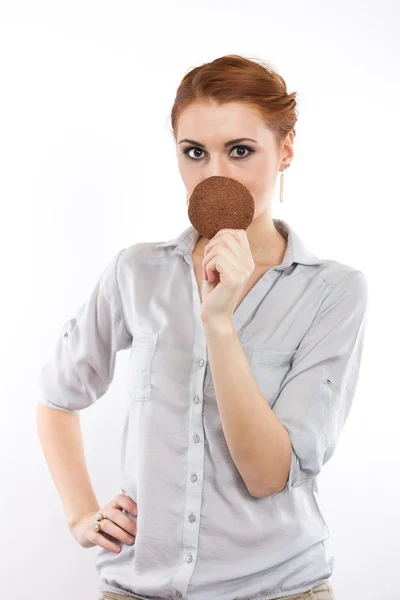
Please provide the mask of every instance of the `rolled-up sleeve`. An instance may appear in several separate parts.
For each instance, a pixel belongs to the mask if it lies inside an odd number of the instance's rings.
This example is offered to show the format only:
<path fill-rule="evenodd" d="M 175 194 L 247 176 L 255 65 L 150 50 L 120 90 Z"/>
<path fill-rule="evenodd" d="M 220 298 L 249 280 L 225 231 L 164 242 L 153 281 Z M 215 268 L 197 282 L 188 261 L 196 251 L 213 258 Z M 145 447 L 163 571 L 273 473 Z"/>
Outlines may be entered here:
<path fill-rule="evenodd" d="M 98 279 L 88 299 L 78 308 L 74 317 L 68 320 L 62 328 L 49 361 L 41 367 L 38 379 L 38 402 L 46 406 L 73 414 L 77 414 L 83 409 L 91 405 L 106 392 L 113 378 L 117 351 L 130 347 L 132 341 L 132 337 L 125 323 L 119 285 L 119 259 L 125 249 L 121 249 L 110 261 Z"/>
<path fill-rule="evenodd" d="M 349 413 L 353 400 L 359 375 L 368 311 L 368 289 L 366 276 L 360 270 L 353 270 L 343 277 L 331 290 L 322 303 L 318 313 L 295 353 L 291 368 L 282 385 L 281 391 L 275 403 L 273 410 L 290 435 L 292 449 L 290 470 L 286 486 L 282 491 L 289 490 L 318 475 L 322 467 L 332 456 Z"/>

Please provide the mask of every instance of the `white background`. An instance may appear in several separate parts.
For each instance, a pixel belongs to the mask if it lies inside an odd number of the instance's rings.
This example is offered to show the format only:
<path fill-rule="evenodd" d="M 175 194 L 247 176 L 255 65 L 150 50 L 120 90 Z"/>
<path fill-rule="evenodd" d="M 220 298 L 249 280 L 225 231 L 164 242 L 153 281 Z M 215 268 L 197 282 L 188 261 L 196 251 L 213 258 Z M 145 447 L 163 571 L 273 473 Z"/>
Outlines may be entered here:
<path fill-rule="evenodd" d="M 0 6 L 0 122 L 1 392 L 0 453 L 1 468 L 0 525 L 1 597 L 10 600 L 97 600 L 97 574 L 93 564 L 98 548 L 82 549 L 69 532 L 62 505 L 38 442 L 35 419 L 38 371 L 51 352 L 60 329 L 89 294 L 97 278 L 115 252 L 135 242 L 168 240 L 188 226 L 186 191 L 179 175 L 169 117 L 178 84 L 189 69 L 231 52 L 270 61 L 287 82 L 288 92 L 297 91 L 299 115 L 293 165 L 285 174 L 285 202 L 280 205 L 278 177 L 272 216 L 287 220 L 315 254 L 347 263 L 367 274 L 370 292 L 370 310 L 361 374 L 353 407 L 334 455 L 319 477 L 320 500 L 331 534 L 326 547 L 336 558 L 332 580 L 338 600 L 395 600 L 400 597 L 398 578 L 400 522 L 397 508 L 399 504 L 399 290 L 398 227 L 399 205 L 399 101 L 400 81 L 399 4 L 390 1 L 280 2 L 221 0 L 150 2 L 82 0 L 24 2 L 7 0 Z M 123 411 L 127 396 L 124 379 L 127 351 L 119 354 L 113 383 L 107 394 L 81 415 L 88 469 L 101 506 L 119 492 L 119 457 Z"/>

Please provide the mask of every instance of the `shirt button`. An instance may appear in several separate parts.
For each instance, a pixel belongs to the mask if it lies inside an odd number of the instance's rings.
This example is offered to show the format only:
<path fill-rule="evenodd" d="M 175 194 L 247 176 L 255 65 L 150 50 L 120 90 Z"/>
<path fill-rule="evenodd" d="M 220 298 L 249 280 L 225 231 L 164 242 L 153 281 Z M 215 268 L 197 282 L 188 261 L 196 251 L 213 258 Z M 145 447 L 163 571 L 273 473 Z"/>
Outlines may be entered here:
<path fill-rule="evenodd" d="M 330 378 L 329 378 L 325 381 L 329 384 L 332 383 L 332 379 Z"/>
<path fill-rule="evenodd" d="M 194 401 L 195 404 L 198 404 L 199 402 L 199 396 L 195 396 Z"/>
<path fill-rule="evenodd" d="M 194 442 L 197 443 L 200 441 L 200 438 L 196 433 L 193 437 Z"/>
<path fill-rule="evenodd" d="M 68 337 L 68 332 L 65 332 L 63 335 L 63 337 Z"/>
<path fill-rule="evenodd" d="M 188 554 L 186 558 L 186 562 L 191 563 L 193 561 L 193 557 L 192 554 Z"/>
<path fill-rule="evenodd" d="M 196 482 L 197 480 L 197 476 L 196 474 L 192 474 L 191 476 L 191 480 L 192 482 Z"/>
<path fill-rule="evenodd" d="M 190 522 L 194 522 L 196 519 L 195 515 L 193 513 L 189 515 L 189 520 Z"/>
<path fill-rule="evenodd" d="M 199 362 L 201 367 L 204 366 L 205 362 L 204 359 L 201 359 Z"/>
<path fill-rule="evenodd" d="M 180 591 L 175 591 L 174 596 L 177 598 L 182 598 L 182 595 Z"/>

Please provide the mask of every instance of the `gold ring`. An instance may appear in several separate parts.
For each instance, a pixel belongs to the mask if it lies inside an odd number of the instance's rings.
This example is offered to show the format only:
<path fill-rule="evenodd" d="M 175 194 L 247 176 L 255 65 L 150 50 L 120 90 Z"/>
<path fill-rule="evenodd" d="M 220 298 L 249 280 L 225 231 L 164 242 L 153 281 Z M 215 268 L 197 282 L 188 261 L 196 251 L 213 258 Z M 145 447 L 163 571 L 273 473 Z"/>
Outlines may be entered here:
<path fill-rule="evenodd" d="M 100 522 L 96 521 L 95 521 L 92 526 L 91 529 L 95 532 L 101 532 L 101 526 Z"/>
<path fill-rule="evenodd" d="M 91 528 L 94 532 L 98 532 L 102 531 L 100 521 L 106 518 L 107 518 L 105 514 L 101 512 L 97 512 L 99 513 L 96 513 L 96 519 Z"/>

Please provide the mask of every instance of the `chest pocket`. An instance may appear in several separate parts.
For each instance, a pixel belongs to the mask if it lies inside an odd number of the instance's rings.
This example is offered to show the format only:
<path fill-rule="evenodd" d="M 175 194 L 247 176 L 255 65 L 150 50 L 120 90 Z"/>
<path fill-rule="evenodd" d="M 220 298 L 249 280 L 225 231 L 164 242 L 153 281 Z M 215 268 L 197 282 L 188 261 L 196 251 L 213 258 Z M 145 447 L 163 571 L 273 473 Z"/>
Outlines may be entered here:
<path fill-rule="evenodd" d="M 131 350 L 128 363 L 128 389 L 131 399 L 138 401 L 149 401 L 151 398 L 151 371 L 152 363 L 157 344 L 158 334 L 149 332 L 138 332 L 133 335 Z"/>
<path fill-rule="evenodd" d="M 285 351 L 271 350 L 253 349 L 251 356 L 250 363 L 253 375 L 261 392 L 270 406 L 272 407 L 276 400 L 280 392 L 281 386 L 287 374 L 291 368 L 292 360 L 296 351 Z"/>

